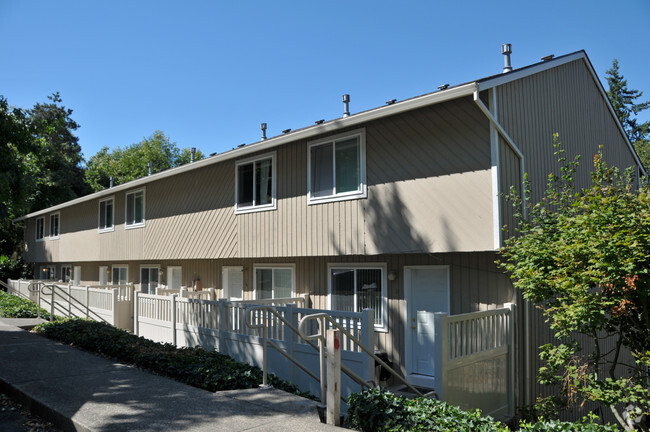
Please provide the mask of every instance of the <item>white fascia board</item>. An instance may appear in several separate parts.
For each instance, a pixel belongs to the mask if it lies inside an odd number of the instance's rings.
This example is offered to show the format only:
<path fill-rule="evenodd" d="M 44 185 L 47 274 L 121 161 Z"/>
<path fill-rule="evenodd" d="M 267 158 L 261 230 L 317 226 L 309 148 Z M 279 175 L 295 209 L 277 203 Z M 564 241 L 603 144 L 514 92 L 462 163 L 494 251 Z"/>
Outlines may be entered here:
<path fill-rule="evenodd" d="M 545 71 L 579 59 L 586 59 L 586 54 L 582 51 L 574 53 L 534 65 L 502 74 L 494 77 L 478 81 L 480 91 L 486 90 Z"/>
<path fill-rule="evenodd" d="M 476 88 L 476 82 L 466 84 L 432 93 L 374 109 L 299 130 L 238 148 L 188 164 L 148 176 L 76 199 L 14 219 L 15 222 L 42 215 L 71 206 L 96 199 L 119 192 L 137 188 L 149 183 L 192 170 L 197 169 L 273 148 L 302 139 L 307 139 L 325 133 L 334 131 L 368 122 L 384 117 L 397 114 L 422 107 L 472 95 Z"/>

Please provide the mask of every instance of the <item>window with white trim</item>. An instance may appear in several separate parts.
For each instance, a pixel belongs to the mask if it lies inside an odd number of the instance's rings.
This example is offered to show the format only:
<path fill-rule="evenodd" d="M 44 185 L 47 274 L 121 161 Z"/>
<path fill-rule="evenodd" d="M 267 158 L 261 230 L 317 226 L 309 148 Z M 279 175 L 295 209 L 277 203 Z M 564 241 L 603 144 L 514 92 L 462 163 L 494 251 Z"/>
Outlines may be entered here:
<path fill-rule="evenodd" d="M 386 265 L 348 265 L 331 264 L 329 268 L 329 281 L 330 309 L 335 310 L 360 312 L 366 309 L 374 309 L 375 329 L 386 330 L 387 289 Z"/>
<path fill-rule="evenodd" d="M 69 265 L 62 265 L 61 268 L 61 280 L 65 283 L 70 283 L 72 279 L 72 267 Z"/>
<path fill-rule="evenodd" d="M 59 238 L 60 228 L 59 221 L 60 223 L 60 215 L 59 213 L 55 213 L 50 215 L 50 224 L 49 231 L 50 229 L 49 238 L 52 239 L 57 239 Z"/>
<path fill-rule="evenodd" d="M 140 268 L 140 292 L 147 294 L 155 294 L 159 283 L 160 266 L 144 266 Z"/>
<path fill-rule="evenodd" d="M 43 241 L 44 239 L 44 217 L 40 217 L 36 219 L 36 221 L 35 240 L 38 241 Z"/>
<path fill-rule="evenodd" d="M 308 149 L 308 204 L 363 198 L 367 197 L 366 176 L 365 130 L 360 130 L 351 133 L 343 134 L 310 143 Z"/>
<path fill-rule="evenodd" d="M 128 267 L 125 265 L 113 265 L 112 268 L 112 276 L 111 283 L 114 285 L 124 285 L 128 284 Z"/>
<path fill-rule="evenodd" d="M 99 201 L 98 220 L 98 228 L 99 232 L 106 232 L 114 230 L 114 202 L 113 198 L 109 198 L 101 201 Z"/>
<path fill-rule="evenodd" d="M 289 298 L 293 297 L 295 291 L 294 270 L 293 266 L 254 266 L 254 275 L 255 299 L 262 299 Z"/>
<path fill-rule="evenodd" d="M 237 163 L 236 168 L 235 207 L 235 213 L 243 213 L 255 211 L 271 210 L 276 208 L 276 180 L 274 171 L 275 169 L 275 152 L 252 159 L 248 159 Z"/>
<path fill-rule="evenodd" d="M 143 188 L 142 190 L 131 192 L 126 194 L 126 207 L 125 228 L 133 228 L 145 226 L 145 192 Z"/>

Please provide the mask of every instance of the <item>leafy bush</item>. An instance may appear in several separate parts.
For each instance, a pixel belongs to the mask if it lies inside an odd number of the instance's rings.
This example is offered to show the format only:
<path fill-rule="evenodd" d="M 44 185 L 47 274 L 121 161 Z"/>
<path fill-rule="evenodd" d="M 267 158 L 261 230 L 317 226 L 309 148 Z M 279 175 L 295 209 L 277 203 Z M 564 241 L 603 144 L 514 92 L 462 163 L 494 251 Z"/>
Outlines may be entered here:
<path fill-rule="evenodd" d="M 108 324 L 75 318 L 41 324 L 35 329 L 39 334 L 58 341 L 126 363 L 131 364 L 154 373 L 168 377 L 192 386 L 210 391 L 231 390 L 258 387 L 262 382 L 262 370 L 257 367 L 238 362 L 229 356 L 200 348 L 178 348 L 170 344 L 157 343 L 116 328 Z M 273 375 L 269 375 L 269 384 L 276 388 L 303 396 L 314 397 L 300 391 L 296 386 Z"/>
<path fill-rule="evenodd" d="M 460 432 L 506 432 L 509 428 L 489 417 L 481 417 L 479 410 L 465 411 L 443 402 L 427 398 L 408 399 L 378 388 L 375 388 L 352 394 L 348 400 L 348 421 L 350 426 L 364 432 L 377 431 L 418 431 L 445 432 L 449 431 Z"/>
<path fill-rule="evenodd" d="M 28 300 L 0 291 L 0 317 L 9 318 L 36 318 L 37 316 L 38 308 L 36 304 Z M 45 319 L 49 319 L 49 313 L 43 309 L 41 309 L 41 317 Z"/>
<path fill-rule="evenodd" d="M 592 422 L 593 419 L 586 420 L 586 422 L 582 423 L 578 423 L 564 422 L 557 420 L 540 421 L 533 424 L 526 422 L 521 422 L 519 431 L 522 432 L 614 432 L 620 430 L 616 427 L 611 425 L 600 425 Z"/>
<path fill-rule="evenodd" d="M 32 277 L 32 270 L 30 265 L 21 259 L 23 258 L 13 259 L 6 255 L 0 255 L 0 280 L 5 282 L 9 279 L 30 278 Z"/>

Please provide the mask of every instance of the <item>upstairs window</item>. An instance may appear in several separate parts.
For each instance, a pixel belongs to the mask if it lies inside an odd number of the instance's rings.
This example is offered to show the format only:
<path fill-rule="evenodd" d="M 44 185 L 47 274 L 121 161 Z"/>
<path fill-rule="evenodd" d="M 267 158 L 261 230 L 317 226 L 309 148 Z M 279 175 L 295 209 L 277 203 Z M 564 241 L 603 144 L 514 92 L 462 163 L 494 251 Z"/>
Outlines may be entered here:
<path fill-rule="evenodd" d="M 58 239 L 59 237 L 60 231 L 60 227 L 59 223 L 60 219 L 60 215 L 59 213 L 55 213 L 55 214 L 50 215 L 50 233 L 49 235 L 50 239 Z"/>
<path fill-rule="evenodd" d="M 276 201 L 275 197 L 276 187 L 274 168 L 275 153 L 243 161 L 236 164 L 236 186 L 235 209 L 236 213 L 244 213 L 254 211 L 270 210 L 276 208 Z"/>
<path fill-rule="evenodd" d="M 314 142 L 309 145 L 308 158 L 308 204 L 363 198 L 367 197 L 366 188 L 365 157 L 365 132 L 361 130 L 350 134 L 339 135 Z"/>
<path fill-rule="evenodd" d="M 140 227 L 145 225 L 145 194 L 144 190 L 140 190 L 126 194 L 126 228 L 131 228 Z"/>
<path fill-rule="evenodd" d="M 44 238 L 44 217 L 41 217 L 36 219 L 35 241 L 42 241 Z"/>
<path fill-rule="evenodd" d="M 98 226 L 99 232 L 106 232 L 114 230 L 114 204 L 113 197 L 99 202 L 99 217 Z"/>

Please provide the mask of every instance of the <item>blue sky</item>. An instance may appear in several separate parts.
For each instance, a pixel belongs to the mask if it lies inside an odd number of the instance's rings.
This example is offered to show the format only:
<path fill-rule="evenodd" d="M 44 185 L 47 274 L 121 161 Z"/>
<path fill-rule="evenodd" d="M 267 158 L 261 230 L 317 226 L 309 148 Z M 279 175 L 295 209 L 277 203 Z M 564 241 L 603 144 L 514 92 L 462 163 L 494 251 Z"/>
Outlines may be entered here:
<path fill-rule="evenodd" d="M 502 72 L 501 43 L 513 43 L 512 66 L 519 67 L 534 63 L 547 54 L 561 55 L 585 49 L 602 81 L 614 57 L 619 59 L 621 70 L 631 87 L 644 91 L 644 100 L 650 99 L 650 0 L 602 1 L 434 1 L 206 1 L 34 1 L 0 0 L 0 37 L 3 42 L 0 72 L 0 92 L 12 105 L 30 107 L 57 90 L 81 127 L 76 131 L 86 159 L 103 147 L 127 147 L 160 128 L 182 148 L 195 146 L 206 154 L 226 151 L 238 145 L 260 140 L 259 123 L 267 122 L 269 136 L 343 115 L 341 94 L 350 93 L 352 113 L 383 105 L 386 100 L 407 98 L 433 91 L 443 83 L 454 85 Z M 650 119 L 648 111 L 640 119 Z"/>

